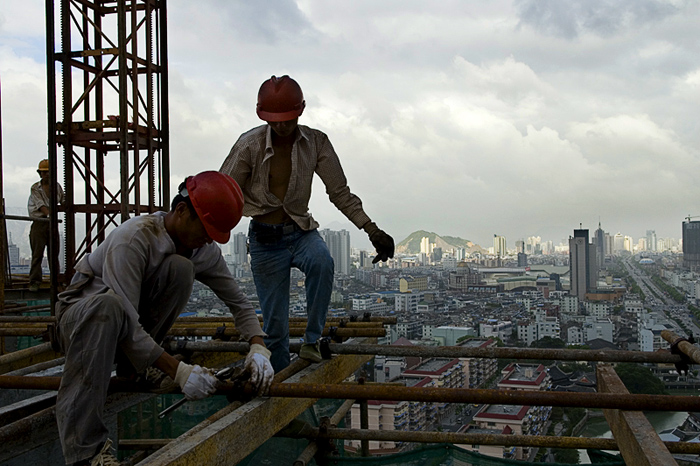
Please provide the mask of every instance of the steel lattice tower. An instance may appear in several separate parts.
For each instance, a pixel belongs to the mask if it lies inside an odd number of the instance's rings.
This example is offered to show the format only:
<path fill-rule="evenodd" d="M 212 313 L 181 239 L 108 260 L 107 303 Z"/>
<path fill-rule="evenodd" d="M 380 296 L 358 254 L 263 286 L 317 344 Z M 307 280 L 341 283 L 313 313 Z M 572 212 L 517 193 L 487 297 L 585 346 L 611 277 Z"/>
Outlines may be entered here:
<path fill-rule="evenodd" d="M 59 159 L 63 161 L 63 184 L 66 200 L 61 209 L 65 215 L 64 244 L 66 280 L 72 276 L 75 264 L 105 238 L 107 232 L 132 216 L 167 208 L 169 203 L 169 151 L 166 2 L 161 0 L 60 0 L 57 5 L 51 0 L 46 0 L 49 155 L 52 176 L 57 179 Z M 53 209 L 52 228 L 54 245 L 58 243 L 58 223 Z M 53 254 L 54 270 L 58 270 L 58 256 Z M 56 290 L 56 274 L 52 274 L 52 284 Z M 56 205 L 55 192 L 51 204 Z"/>

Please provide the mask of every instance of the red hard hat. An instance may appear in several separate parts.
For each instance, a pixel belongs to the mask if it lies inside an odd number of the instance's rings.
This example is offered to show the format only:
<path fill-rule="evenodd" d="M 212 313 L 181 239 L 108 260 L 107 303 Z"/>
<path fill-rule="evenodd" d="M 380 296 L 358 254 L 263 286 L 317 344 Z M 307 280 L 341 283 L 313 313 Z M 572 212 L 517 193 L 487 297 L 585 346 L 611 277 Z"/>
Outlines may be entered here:
<path fill-rule="evenodd" d="M 279 122 L 292 120 L 301 115 L 305 107 L 305 103 L 302 91 L 298 83 L 287 75 L 278 78 L 273 75 L 270 79 L 266 80 L 261 86 L 258 95 L 258 99 L 256 111 L 260 119 L 270 122 Z"/>
<path fill-rule="evenodd" d="M 203 224 L 209 236 L 215 241 L 222 244 L 228 243 L 230 236 L 230 231 L 241 221 L 244 199 L 241 189 L 234 179 L 228 175 L 215 171 L 205 171 L 194 176 L 188 177 L 186 181 L 186 187 L 189 197 L 196 212 Z"/>

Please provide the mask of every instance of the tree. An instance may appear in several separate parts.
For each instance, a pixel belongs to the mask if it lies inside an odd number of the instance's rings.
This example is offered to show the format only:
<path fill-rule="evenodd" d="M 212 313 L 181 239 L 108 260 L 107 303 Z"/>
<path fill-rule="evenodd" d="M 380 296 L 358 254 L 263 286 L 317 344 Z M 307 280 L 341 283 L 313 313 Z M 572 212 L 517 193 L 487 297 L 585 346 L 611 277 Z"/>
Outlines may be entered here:
<path fill-rule="evenodd" d="M 552 451 L 554 455 L 556 463 L 575 464 L 580 464 L 580 459 L 578 450 L 573 449 L 559 448 L 553 448 Z"/>
<path fill-rule="evenodd" d="M 554 338 L 547 336 L 531 343 L 530 347 L 535 348 L 551 348 L 555 349 L 560 348 L 565 348 L 566 346 L 565 342 L 558 338 Z"/>
<path fill-rule="evenodd" d="M 641 365 L 630 363 L 622 363 L 615 366 L 615 371 L 630 393 L 637 394 L 667 394 L 663 382 L 654 375 L 651 370 Z"/>

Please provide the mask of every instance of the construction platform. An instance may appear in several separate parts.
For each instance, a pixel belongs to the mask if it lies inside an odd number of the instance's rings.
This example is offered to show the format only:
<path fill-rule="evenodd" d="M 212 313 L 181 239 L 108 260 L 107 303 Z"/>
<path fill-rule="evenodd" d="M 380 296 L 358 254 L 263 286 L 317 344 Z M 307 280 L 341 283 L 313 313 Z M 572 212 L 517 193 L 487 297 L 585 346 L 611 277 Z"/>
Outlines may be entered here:
<path fill-rule="evenodd" d="M 700 396 L 630 395 L 610 364 L 621 362 L 669 364 L 700 362 L 700 349 L 668 331 L 662 336 L 681 350 L 681 355 L 668 352 L 645 353 L 633 351 L 565 350 L 494 347 L 448 347 L 392 346 L 375 344 L 393 319 L 367 316 L 364 320 L 329 320 L 325 331 L 324 360 L 316 365 L 297 358 L 276 376 L 267 396 L 253 397 L 241 386 L 219 399 L 215 412 L 175 437 L 142 437 L 146 432 L 163 434 L 163 428 L 143 429 L 166 415 L 180 395 L 159 396 L 144 391 L 129 381 L 114 378 L 105 411 L 109 413 L 111 436 L 121 452 L 131 452 L 123 464 L 154 465 L 219 465 L 248 464 L 251 458 L 285 449 L 286 464 L 295 465 L 340 463 L 344 440 L 360 441 L 363 447 L 348 461 L 355 461 L 360 454 L 369 455 L 369 441 L 392 441 L 400 444 L 489 445 L 517 447 L 619 450 L 626 464 L 669 466 L 679 464 L 673 455 L 693 458 L 700 454 L 700 443 L 662 442 L 641 411 L 679 411 L 700 412 Z M 7 404 L 0 408 L 0 464 L 11 466 L 29 463 L 62 464 L 55 420 L 55 395 L 59 385 L 62 355 L 53 350 L 49 341 L 24 349 L 7 352 L 6 341 L 23 337 L 44 339 L 55 320 L 51 315 L 30 315 L 43 308 L 39 305 L 25 310 L 8 308 L 0 318 L 0 335 L 4 341 L 0 358 L 0 387 Z M 568 407 L 602 409 L 614 439 L 550 436 L 369 429 L 365 408 L 370 400 L 396 400 L 427 403 L 460 403 Z M 393 357 L 474 359 L 479 358 L 503 358 L 519 360 L 588 361 L 597 363 L 597 393 L 580 393 L 407 386 L 367 382 L 359 373 L 377 355 Z M 163 344 L 167 351 L 207 367 L 218 368 L 236 365 L 245 356 L 249 345 L 235 341 L 237 334 L 232 318 L 180 317 L 171 330 L 172 339 Z M 317 407 L 318 400 L 334 400 L 331 410 L 297 431 L 288 427 Z M 137 438 L 120 438 L 119 414 L 135 417 Z M 353 404 L 360 406 L 361 429 L 339 428 Z M 291 446 L 272 446 L 282 435 L 302 442 L 305 448 L 295 455 Z M 291 335 L 300 334 L 305 325 L 304 319 L 290 319 Z M 185 420 L 198 412 L 198 403 L 191 403 L 177 419 Z M 211 338 L 205 341 L 187 341 L 182 337 Z M 470 464 L 499 464 L 474 461 Z"/>

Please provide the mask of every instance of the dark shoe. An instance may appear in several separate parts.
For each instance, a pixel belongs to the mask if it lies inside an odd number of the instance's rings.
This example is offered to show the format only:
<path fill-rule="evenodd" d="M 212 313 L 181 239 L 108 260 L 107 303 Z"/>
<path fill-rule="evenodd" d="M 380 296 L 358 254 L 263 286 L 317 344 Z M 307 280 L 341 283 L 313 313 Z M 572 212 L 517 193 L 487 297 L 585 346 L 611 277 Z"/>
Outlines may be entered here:
<path fill-rule="evenodd" d="M 299 358 L 315 363 L 322 362 L 322 357 L 319 348 L 319 343 L 317 342 L 315 343 L 306 343 L 302 344 L 299 354 Z"/>
<path fill-rule="evenodd" d="M 30 292 L 38 292 L 40 287 L 38 283 L 31 283 L 28 288 Z"/>

